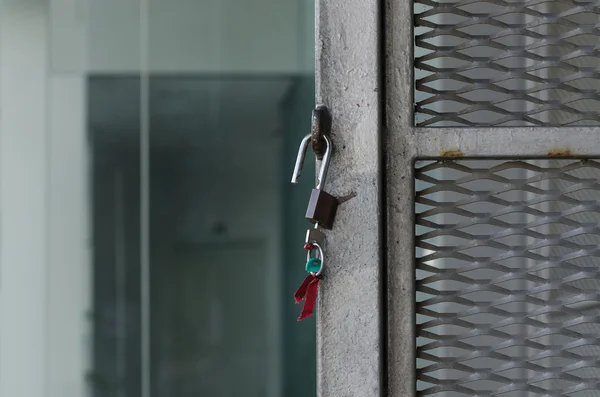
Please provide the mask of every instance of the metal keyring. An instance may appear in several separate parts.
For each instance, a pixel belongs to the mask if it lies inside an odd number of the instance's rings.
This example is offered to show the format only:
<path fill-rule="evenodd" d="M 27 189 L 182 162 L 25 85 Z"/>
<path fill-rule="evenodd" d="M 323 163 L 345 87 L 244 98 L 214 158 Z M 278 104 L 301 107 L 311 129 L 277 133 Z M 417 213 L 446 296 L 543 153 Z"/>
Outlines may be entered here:
<path fill-rule="evenodd" d="M 321 260 L 321 264 L 320 268 L 318 272 L 310 272 L 310 274 L 316 277 L 320 276 L 324 268 L 324 253 L 322 248 L 318 243 L 314 242 L 310 244 L 312 245 L 312 246 L 317 248 L 319 256 L 317 258 Z M 311 257 L 312 247 L 307 253 L 307 260 L 309 260 L 313 257 Z"/>

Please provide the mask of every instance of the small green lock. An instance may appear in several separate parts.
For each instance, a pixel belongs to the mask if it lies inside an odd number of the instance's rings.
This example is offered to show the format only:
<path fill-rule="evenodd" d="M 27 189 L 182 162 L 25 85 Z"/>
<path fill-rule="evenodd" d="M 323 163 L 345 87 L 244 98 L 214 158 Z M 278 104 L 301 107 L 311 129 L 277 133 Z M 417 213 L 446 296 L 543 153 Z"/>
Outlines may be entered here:
<path fill-rule="evenodd" d="M 307 262 L 305 268 L 308 273 L 316 273 L 320 270 L 321 266 L 321 260 L 317 258 L 310 258 Z"/>

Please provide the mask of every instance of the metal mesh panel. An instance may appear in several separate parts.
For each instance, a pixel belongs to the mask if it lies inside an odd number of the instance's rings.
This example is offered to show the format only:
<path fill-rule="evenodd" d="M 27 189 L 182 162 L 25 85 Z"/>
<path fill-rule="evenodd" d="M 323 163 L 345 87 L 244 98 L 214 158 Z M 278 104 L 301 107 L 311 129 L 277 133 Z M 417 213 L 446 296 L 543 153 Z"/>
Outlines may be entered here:
<path fill-rule="evenodd" d="M 600 396 L 600 162 L 568 160 L 520 161 L 488 160 L 424 161 L 416 163 L 416 254 L 417 394 L 421 396 L 507 396 L 566 396 L 577 397 Z"/>
<path fill-rule="evenodd" d="M 600 1 L 545 0 L 415 0 L 415 74 L 416 126 L 531 126 L 600 125 L 600 64 L 597 46 L 600 36 Z"/>

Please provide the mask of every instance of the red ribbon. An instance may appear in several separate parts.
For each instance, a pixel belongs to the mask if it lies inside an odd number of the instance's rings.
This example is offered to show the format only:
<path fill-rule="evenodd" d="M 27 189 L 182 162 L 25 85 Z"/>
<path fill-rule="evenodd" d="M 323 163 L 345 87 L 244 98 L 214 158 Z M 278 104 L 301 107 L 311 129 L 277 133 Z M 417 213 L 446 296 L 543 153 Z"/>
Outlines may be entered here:
<path fill-rule="evenodd" d="M 298 303 L 304 299 L 304 304 L 301 311 L 298 321 L 300 321 L 308 317 L 313 314 L 317 298 L 318 289 L 318 285 L 320 280 L 320 276 L 314 276 L 313 274 L 309 274 L 304 280 L 294 295 L 295 302 Z"/>

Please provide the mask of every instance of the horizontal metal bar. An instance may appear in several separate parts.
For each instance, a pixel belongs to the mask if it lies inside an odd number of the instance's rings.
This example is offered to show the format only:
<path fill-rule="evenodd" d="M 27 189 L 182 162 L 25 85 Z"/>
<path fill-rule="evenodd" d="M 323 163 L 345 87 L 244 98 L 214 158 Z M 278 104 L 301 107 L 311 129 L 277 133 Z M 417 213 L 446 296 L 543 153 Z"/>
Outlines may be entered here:
<path fill-rule="evenodd" d="M 546 157 L 591 157 L 600 156 L 600 127 L 558 127 L 546 128 L 542 127 L 510 128 L 412 128 L 407 137 L 408 151 L 416 158 L 463 157 L 541 158 Z M 389 133 L 400 133 L 392 131 Z"/>

